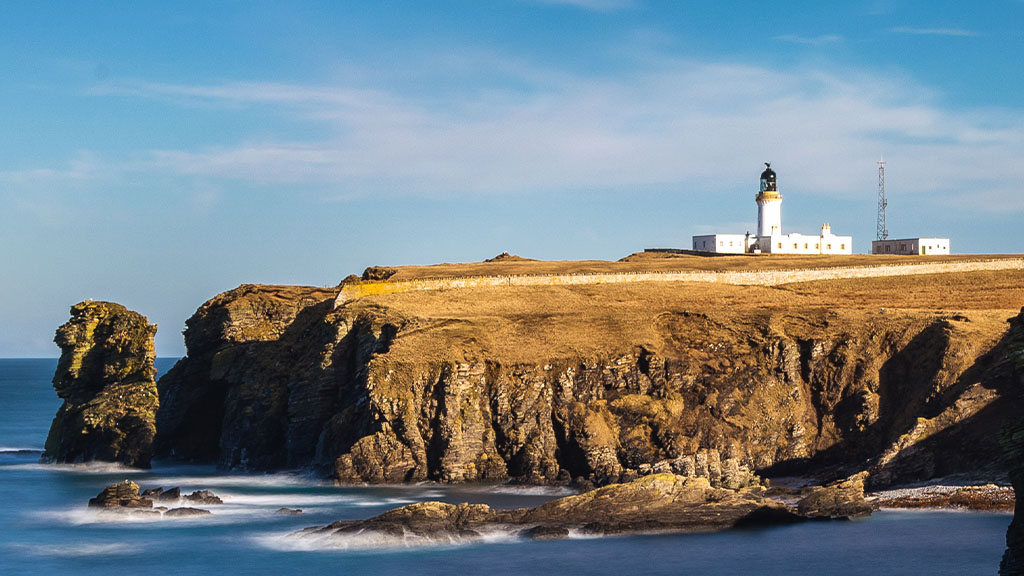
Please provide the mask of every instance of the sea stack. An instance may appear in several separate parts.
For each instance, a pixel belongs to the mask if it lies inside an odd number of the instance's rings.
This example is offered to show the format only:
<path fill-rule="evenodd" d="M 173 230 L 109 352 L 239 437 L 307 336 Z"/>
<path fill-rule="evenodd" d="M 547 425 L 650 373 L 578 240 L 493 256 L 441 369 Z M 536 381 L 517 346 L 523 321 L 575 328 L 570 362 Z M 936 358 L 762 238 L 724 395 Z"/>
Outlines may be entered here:
<path fill-rule="evenodd" d="M 53 420 L 46 442 L 43 461 L 73 463 L 96 461 L 119 462 L 133 467 L 148 468 L 152 454 L 158 398 L 155 376 L 154 336 L 158 327 L 149 324 L 147 318 L 118 304 L 106 302 L 86 301 L 71 307 L 71 319 L 57 330 L 54 341 L 62 350 L 53 381 L 54 390 L 64 401 Z"/>

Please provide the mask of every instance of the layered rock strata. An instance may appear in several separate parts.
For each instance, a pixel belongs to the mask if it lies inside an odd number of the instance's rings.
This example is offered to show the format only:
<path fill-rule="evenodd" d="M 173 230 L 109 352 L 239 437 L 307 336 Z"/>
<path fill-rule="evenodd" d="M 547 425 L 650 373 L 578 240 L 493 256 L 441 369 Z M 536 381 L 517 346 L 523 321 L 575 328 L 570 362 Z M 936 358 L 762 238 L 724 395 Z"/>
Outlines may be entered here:
<path fill-rule="evenodd" d="M 119 462 L 130 466 L 148 468 L 152 456 L 158 398 L 153 361 L 155 357 L 153 340 L 157 327 L 149 324 L 145 317 L 115 303 L 87 301 L 71 307 L 71 319 L 57 330 L 55 341 L 62 351 L 53 380 L 58 396 L 64 400 L 53 421 L 46 441 L 43 460 L 72 463 L 94 461 Z"/>

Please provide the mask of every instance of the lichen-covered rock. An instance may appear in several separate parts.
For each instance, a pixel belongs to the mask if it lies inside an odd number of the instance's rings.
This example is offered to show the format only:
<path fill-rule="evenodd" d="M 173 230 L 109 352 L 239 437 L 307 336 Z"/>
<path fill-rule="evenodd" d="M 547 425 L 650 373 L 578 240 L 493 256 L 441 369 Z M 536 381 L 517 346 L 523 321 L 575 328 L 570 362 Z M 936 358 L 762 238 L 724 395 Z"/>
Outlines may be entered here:
<path fill-rule="evenodd" d="M 140 490 L 137 484 L 128 480 L 110 485 L 103 489 L 96 497 L 89 500 L 88 506 L 103 508 L 153 508 L 153 502 L 150 498 L 140 496 Z"/>
<path fill-rule="evenodd" d="M 55 341 L 62 351 L 53 380 L 58 396 L 64 400 L 54 419 L 46 441 L 43 460 L 55 462 L 76 462 L 99 461 L 119 462 L 134 467 L 148 468 L 152 456 L 158 398 L 155 377 L 153 340 L 157 327 L 149 324 L 145 317 L 120 305 L 107 302 L 86 301 L 71 307 L 71 319 L 57 330 Z"/>

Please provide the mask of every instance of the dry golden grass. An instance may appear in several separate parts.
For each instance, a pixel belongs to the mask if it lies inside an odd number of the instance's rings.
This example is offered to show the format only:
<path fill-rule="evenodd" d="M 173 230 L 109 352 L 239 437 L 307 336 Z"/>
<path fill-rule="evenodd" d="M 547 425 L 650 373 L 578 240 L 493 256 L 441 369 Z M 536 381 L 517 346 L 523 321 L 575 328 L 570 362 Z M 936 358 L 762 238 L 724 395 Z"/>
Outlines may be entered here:
<path fill-rule="evenodd" d="M 629 353 L 638 345 L 658 353 L 671 343 L 666 342 L 666 324 L 686 313 L 705 314 L 726 325 L 731 318 L 745 320 L 734 325 L 748 325 L 751 318 L 771 319 L 788 325 L 803 322 L 821 324 L 825 318 L 847 327 L 869 322 L 884 324 L 891 319 L 962 315 L 977 323 L 978 328 L 1001 333 L 1006 319 L 1018 313 L 1024 304 L 1024 271 L 1015 270 L 821 281 L 773 287 L 686 283 L 658 283 L 600 284 L 571 286 L 497 287 L 428 291 L 365 297 L 345 304 L 344 310 L 384 309 L 394 320 L 405 324 L 389 356 L 396 359 L 421 360 L 425 357 L 513 362 L 562 357 Z M 761 258 L 744 258 L 758 266 L 803 267 L 807 258 Z M 857 256 L 840 259 L 810 258 L 817 264 L 853 265 L 852 261 L 876 263 L 883 258 Z M 595 263 L 536 263 L 545 266 L 591 266 Z M 910 256 L 910 261 L 923 262 L 926 258 Z M 403 268 L 399 274 L 413 273 Z"/>
<path fill-rule="evenodd" d="M 460 263 L 448 263 L 426 266 L 408 266 L 394 267 L 395 274 L 388 279 L 396 281 L 432 278 L 463 277 L 501 275 L 523 275 L 679 271 L 746 271 L 902 264 L 916 264 L 1011 258 L 1019 258 L 1019 255 L 966 255 L 932 256 L 858 255 L 840 256 L 744 255 L 712 255 L 702 256 L 683 254 L 640 252 L 615 262 L 598 260 L 574 261 L 542 261 L 522 259 L 509 259 L 492 262 Z"/>

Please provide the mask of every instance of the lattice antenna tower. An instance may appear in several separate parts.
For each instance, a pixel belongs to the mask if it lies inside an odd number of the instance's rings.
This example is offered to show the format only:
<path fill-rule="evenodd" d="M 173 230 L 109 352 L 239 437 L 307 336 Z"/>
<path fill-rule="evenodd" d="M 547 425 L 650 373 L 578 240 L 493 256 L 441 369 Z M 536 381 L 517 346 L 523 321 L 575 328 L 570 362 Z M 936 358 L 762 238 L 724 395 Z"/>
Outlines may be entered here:
<path fill-rule="evenodd" d="M 887 204 L 885 193 L 885 162 L 883 158 L 877 162 L 878 166 L 878 198 L 877 221 L 877 240 L 886 240 L 888 235 L 885 212 Z"/>

